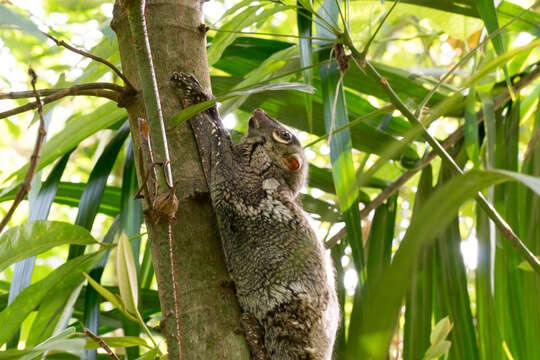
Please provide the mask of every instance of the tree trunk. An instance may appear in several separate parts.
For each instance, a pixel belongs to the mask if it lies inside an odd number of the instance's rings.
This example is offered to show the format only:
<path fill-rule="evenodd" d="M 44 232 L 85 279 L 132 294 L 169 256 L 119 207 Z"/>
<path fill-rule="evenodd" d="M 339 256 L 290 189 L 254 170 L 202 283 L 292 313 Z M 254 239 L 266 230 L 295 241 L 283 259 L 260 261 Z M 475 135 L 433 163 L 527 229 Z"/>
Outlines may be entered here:
<path fill-rule="evenodd" d="M 169 79 L 174 71 L 192 73 L 206 89 L 210 90 L 209 72 L 207 62 L 205 32 L 198 29 L 202 19 L 202 2 L 198 0 L 148 0 L 146 7 L 146 21 L 165 123 L 174 180 L 179 180 L 177 193 L 180 203 L 173 228 L 173 239 L 176 251 L 176 270 L 181 308 L 181 334 L 180 347 L 176 337 L 168 239 L 155 230 L 159 226 L 145 215 L 150 238 L 153 262 L 158 284 L 164 323 L 162 327 L 168 344 L 169 359 L 249 359 L 249 353 L 243 337 L 234 332 L 239 326 L 239 307 L 232 291 L 223 286 L 229 279 L 223 260 L 220 242 L 216 232 L 215 219 L 208 196 L 200 196 L 200 190 L 207 191 L 206 183 L 196 142 L 191 127 L 186 123 L 172 129 L 168 120 L 182 108 L 180 100 Z M 133 41 L 126 13 L 121 1 L 117 1 L 112 25 L 117 35 L 123 71 L 137 89 L 141 89 Z M 135 158 L 140 160 L 138 117 L 146 118 L 142 95 L 139 91 L 134 101 L 127 106 L 133 137 Z M 158 155 L 164 153 L 160 134 L 152 130 L 150 134 L 157 162 L 163 159 Z M 136 161 L 139 183 L 145 175 L 140 163 Z M 146 119 L 151 123 L 158 119 Z M 209 156 L 204 149 L 203 157 Z"/>

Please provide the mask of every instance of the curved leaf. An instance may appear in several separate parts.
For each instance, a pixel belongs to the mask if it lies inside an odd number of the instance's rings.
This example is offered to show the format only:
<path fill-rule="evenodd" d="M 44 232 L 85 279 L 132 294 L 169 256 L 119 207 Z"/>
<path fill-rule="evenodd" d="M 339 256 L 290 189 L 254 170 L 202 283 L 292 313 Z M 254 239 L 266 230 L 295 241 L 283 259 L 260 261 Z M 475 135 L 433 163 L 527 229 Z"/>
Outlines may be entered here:
<path fill-rule="evenodd" d="M 37 221 L 32 221 L 5 231 L 0 238 L 0 271 L 4 270 L 8 266 L 18 261 L 28 257 L 37 255 L 56 246 L 67 244 L 88 245 L 97 244 L 97 242 L 92 236 L 88 230 L 83 227 L 63 222 L 39 220 Z"/>
<path fill-rule="evenodd" d="M 13 302 L 0 313 L 0 322 L 2 325 L 2 331 L 0 331 L 0 344 L 4 343 L 15 333 L 22 322 L 47 296 L 50 291 L 59 283 L 64 281 L 69 278 L 78 277 L 82 280 L 82 272 L 90 268 L 99 261 L 102 255 L 102 250 L 91 254 L 78 257 L 67 262 L 52 272 L 45 278 L 31 285 L 22 291 Z"/>

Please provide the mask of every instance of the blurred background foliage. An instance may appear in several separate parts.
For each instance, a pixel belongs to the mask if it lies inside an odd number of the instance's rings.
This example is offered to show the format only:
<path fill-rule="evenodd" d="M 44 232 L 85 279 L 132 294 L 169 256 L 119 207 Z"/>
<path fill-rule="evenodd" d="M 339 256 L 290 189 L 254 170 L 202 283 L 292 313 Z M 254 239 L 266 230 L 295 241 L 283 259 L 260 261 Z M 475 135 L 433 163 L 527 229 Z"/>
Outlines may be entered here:
<path fill-rule="evenodd" d="M 291 127 L 304 145 L 310 165 L 310 179 L 300 198 L 320 238 L 329 244 L 336 269 L 343 319 L 336 346 L 336 359 L 534 359 L 540 354 L 540 286 L 538 274 L 518 255 L 472 198 L 481 189 L 533 254 L 540 255 L 539 158 L 540 111 L 539 107 L 540 15 L 533 0 L 488 1 L 458 0 L 437 1 L 405 0 L 398 3 L 361 0 L 338 2 L 209 0 L 204 3 L 213 91 L 216 96 L 270 82 L 300 82 L 314 87 L 314 94 L 283 90 L 245 95 L 223 101 L 219 106 L 225 125 L 239 136 L 246 131 L 248 116 L 258 106 Z M 81 341 L 82 322 L 95 329 L 120 356 L 152 358 L 167 351 L 158 333 L 147 329 L 158 325 L 161 315 L 140 206 L 132 197 L 137 188 L 125 111 L 107 99 L 73 95 L 44 106 L 48 133 L 38 172 L 27 200 L 20 205 L 0 241 L 0 315 L 2 347 L 0 358 L 74 358 L 83 355 L 83 347 L 96 349 L 96 343 Z M 38 88 L 61 88 L 89 82 L 122 83 L 107 67 L 59 47 L 39 32 L 44 31 L 120 66 L 115 35 L 110 27 L 113 3 L 105 1 L 10 0 L 0 3 L 0 93 L 29 90 L 28 66 L 38 73 Z M 1 171 L 0 214 L 5 214 L 27 166 L 39 120 L 33 111 L 3 117 L 0 124 Z M 351 59 L 343 76 L 336 65 L 334 44 L 343 42 L 344 33 L 358 49 L 367 49 L 363 54 L 396 92 L 403 104 L 414 110 L 436 140 L 453 139 L 449 152 L 468 175 L 456 177 L 449 167 L 431 156 L 426 135 L 411 134 L 412 125 L 376 80 Z M 1 97 L 0 113 L 22 105 L 30 100 Z M 92 358 L 107 358 L 103 350 L 86 352 Z M 126 295 L 125 282 L 138 288 L 136 294 Z M 83 270 L 97 280 L 91 285 L 83 280 Z M 512 173 L 484 171 L 504 168 Z M 125 249 L 130 243 L 132 258 Z M 385 201 L 372 203 L 378 196 Z"/>

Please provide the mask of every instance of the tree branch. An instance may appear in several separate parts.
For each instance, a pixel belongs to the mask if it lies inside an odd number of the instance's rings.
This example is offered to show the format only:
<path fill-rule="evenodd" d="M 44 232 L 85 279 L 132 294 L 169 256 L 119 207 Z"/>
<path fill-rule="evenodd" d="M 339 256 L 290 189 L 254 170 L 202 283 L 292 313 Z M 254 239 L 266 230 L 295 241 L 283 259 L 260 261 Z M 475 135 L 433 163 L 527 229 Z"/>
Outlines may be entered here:
<path fill-rule="evenodd" d="M 101 88 L 90 89 L 78 89 L 81 85 L 76 85 L 70 88 L 63 88 L 40 100 L 40 104 L 44 105 L 68 96 L 93 96 L 106 98 L 114 101 L 118 103 L 122 95 L 122 94 L 115 90 L 109 90 Z M 0 119 L 31 110 L 39 107 L 38 100 L 0 113 Z M 15 93 L 1 94 L 4 95 L 14 94 L 20 97 L 11 97 L 14 98 L 23 98 L 28 96 L 19 95 L 16 91 Z M 42 91 L 48 92 L 54 89 L 43 89 Z M 40 94 L 35 95 L 39 98 Z M 6 96 L 4 99 L 11 98 Z M 27 93 L 26 91 L 19 93 Z"/>
<path fill-rule="evenodd" d="M 58 88 L 42 89 L 36 90 L 37 94 L 41 97 L 55 94 L 60 91 L 68 91 L 70 95 L 83 95 L 80 91 L 93 90 L 106 90 L 104 89 L 115 91 L 121 93 L 125 90 L 121 86 L 113 83 L 99 82 L 93 82 L 82 84 L 74 85 L 69 88 Z M 0 99 L 17 99 L 35 97 L 34 91 L 17 91 L 19 92 L 0 93 Z"/>
<path fill-rule="evenodd" d="M 99 344 L 101 348 L 103 348 L 112 359 L 116 360 L 120 360 L 119 358 L 106 343 L 101 337 L 95 334 L 91 331 L 85 326 L 83 324 L 83 327 L 84 335 L 90 338 L 98 344 Z"/>
<path fill-rule="evenodd" d="M 429 134 L 420 121 L 407 107 L 399 98 L 390 86 L 385 78 L 381 77 L 377 72 L 353 46 L 351 41 L 348 44 L 352 52 L 354 58 L 366 65 L 364 69 L 366 73 L 377 81 L 390 98 L 392 102 L 413 125 L 421 127 L 423 133 L 426 139 L 434 149 L 426 158 L 423 164 L 419 167 L 404 174 L 388 187 L 362 211 L 361 216 L 365 217 L 370 211 L 378 206 L 383 202 L 405 183 L 417 171 L 424 167 L 438 155 L 452 166 L 455 172 L 462 174 L 463 172 L 446 151 L 446 149 L 459 140 L 463 135 L 463 128 L 459 129 L 450 136 L 442 145 L 434 138 Z M 494 222 L 505 237 L 510 241 L 512 245 L 525 260 L 532 266 L 535 271 L 540 272 L 540 262 L 521 241 L 506 222 L 479 191 L 476 198 L 479 204 Z M 527 85 L 535 79 L 540 73 L 540 67 L 537 66 L 519 82 L 519 89 Z M 326 246 L 331 247 L 346 235 L 346 230 L 343 229 L 327 242 Z M 510 95 L 507 88 L 504 93 L 498 96 L 496 100 L 499 107 L 509 99 Z"/>
<path fill-rule="evenodd" d="M 76 48 L 70 45 L 62 40 L 59 40 L 54 36 L 47 33 L 43 32 L 44 35 L 56 43 L 57 46 L 61 46 L 71 51 L 88 58 L 92 59 L 105 65 L 112 69 L 123 81 L 126 86 L 128 94 L 135 90 L 135 87 L 131 83 L 127 77 L 114 65 L 105 59 L 82 50 Z"/>
<path fill-rule="evenodd" d="M 35 87 L 37 79 L 37 75 L 32 68 L 29 68 L 28 73 L 31 77 L 31 84 L 36 100 L 39 118 L 40 119 L 39 124 L 38 132 L 32 155 L 30 159 L 28 170 L 16 194 L 13 202 L 5 217 L 4 217 L 0 223 L 0 233 L 8 223 L 19 204 L 24 198 L 31 188 L 31 183 L 36 171 L 39 161 L 42 147 L 46 134 L 45 123 L 43 115 L 43 105 Z"/>

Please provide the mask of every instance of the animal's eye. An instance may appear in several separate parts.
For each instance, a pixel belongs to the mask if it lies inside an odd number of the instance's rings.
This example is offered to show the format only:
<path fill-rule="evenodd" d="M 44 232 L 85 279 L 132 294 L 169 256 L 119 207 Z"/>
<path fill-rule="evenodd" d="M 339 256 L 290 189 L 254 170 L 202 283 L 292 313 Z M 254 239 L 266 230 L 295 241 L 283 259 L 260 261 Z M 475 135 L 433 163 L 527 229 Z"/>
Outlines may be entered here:
<path fill-rule="evenodd" d="M 290 142 L 292 139 L 292 135 L 286 130 L 274 130 L 273 135 L 274 139 L 279 142 L 282 143 L 286 144 Z"/>

